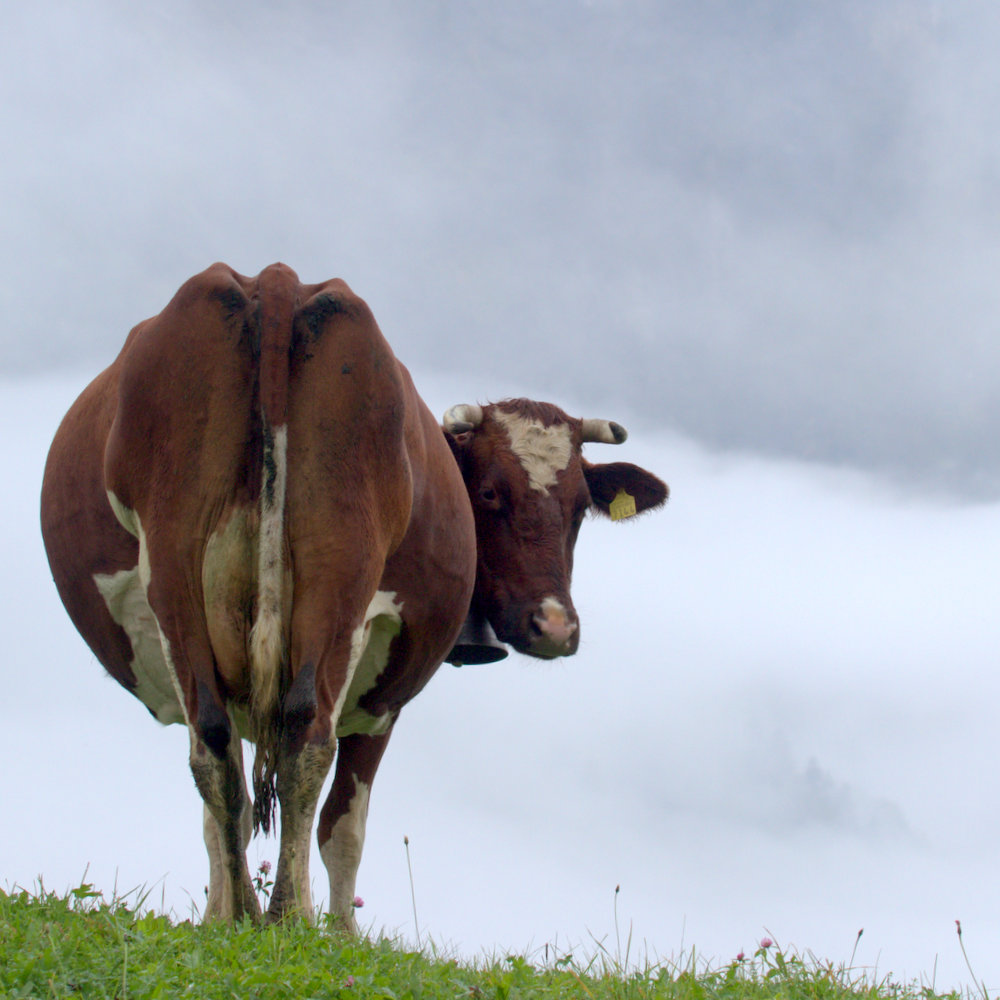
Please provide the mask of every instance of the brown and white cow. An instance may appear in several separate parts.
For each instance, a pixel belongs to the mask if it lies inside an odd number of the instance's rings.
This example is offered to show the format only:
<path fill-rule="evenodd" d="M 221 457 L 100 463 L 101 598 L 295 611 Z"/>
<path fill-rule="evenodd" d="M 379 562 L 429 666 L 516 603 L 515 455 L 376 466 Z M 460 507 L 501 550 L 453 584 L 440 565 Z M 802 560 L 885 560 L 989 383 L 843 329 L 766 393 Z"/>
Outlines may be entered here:
<path fill-rule="evenodd" d="M 278 865 L 268 916 L 311 910 L 308 868 L 310 834 L 323 782 L 336 756 L 334 783 L 318 819 L 318 841 L 330 877 L 330 911 L 354 927 L 352 904 L 372 781 L 402 706 L 420 691 L 449 653 L 472 601 L 504 641 L 526 654 L 549 657 L 572 654 L 580 631 L 569 592 L 574 544 L 583 516 L 629 494 L 638 512 L 664 503 L 667 487 L 649 473 L 628 464 L 592 465 L 580 453 L 585 441 L 621 442 L 626 434 L 616 423 L 573 419 L 554 406 L 524 401 L 452 408 L 438 426 L 364 304 L 341 280 L 307 286 L 280 263 L 249 279 L 218 263 L 186 283 L 161 313 L 133 328 L 118 358 L 86 388 L 63 420 L 50 450 L 42 490 L 42 531 L 55 582 L 73 622 L 105 668 L 163 723 L 185 723 L 190 733 L 190 767 L 205 806 L 204 835 L 211 865 L 207 917 L 260 916 L 244 853 L 256 821 L 269 829 L 275 794 L 281 815 Z M 244 776 L 240 735 L 256 743 L 252 803 Z"/>

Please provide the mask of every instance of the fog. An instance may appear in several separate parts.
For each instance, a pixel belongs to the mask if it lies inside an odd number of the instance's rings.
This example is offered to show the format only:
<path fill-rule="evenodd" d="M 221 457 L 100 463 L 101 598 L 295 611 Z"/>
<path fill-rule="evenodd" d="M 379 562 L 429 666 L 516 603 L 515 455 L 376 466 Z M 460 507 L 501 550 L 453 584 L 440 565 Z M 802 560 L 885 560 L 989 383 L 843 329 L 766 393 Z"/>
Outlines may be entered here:
<path fill-rule="evenodd" d="M 960 918 L 976 972 L 992 987 L 999 979 L 994 886 L 1000 874 L 993 833 L 1000 818 L 1000 798 L 989 766 L 998 749 L 990 708 L 999 693 L 994 665 L 1000 648 L 991 582 L 1000 554 L 996 506 L 914 501 L 858 473 L 708 452 L 674 435 L 634 436 L 614 453 L 659 472 L 674 485 L 669 507 L 631 523 L 588 522 L 579 541 L 574 593 L 583 624 L 581 651 L 572 659 L 545 664 L 515 655 L 495 666 L 446 667 L 404 711 L 375 785 L 359 888 L 369 929 L 416 941 L 403 839 L 409 837 L 421 937 L 470 959 L 514 950 L 592 955 L 600 942 L 615 955 L 614 888 L 622 941 L 631 928 L 634 956 L 676 962 L 695 948 L 702 961 L 726 962 L 768 934 L 785 946 L 845 963 L 863 926 L 856 966 L 947 988 L 968 981 L 953 925 Z M 108 893 L 145 886 L 151 903 L 185 917 L 201 911 L 207 867 L 200 835 L 201 805 L 187 767 L 187 737 L 181 727 L 162 728 L 102 671 L 58 606 L 37 533 L 37 485 L 48 437 L 79 385 L 49 378 L 5 386 L 0 401 L 8 426 L 30 410 L 33 422 L 7 449 L 21 484 L 4 525 L 4 550 L 19 571 L 2 577 L 11 644 L 0 750 L 10 762 L 3 825 L 5 883 L 65 890 L 86 878 Z M 429 402 L 441 410 L 460 397 L 450 381 L 417 373 Z M 250 848 L 251 865 L 276 858 L 276 841 L 258 838 Z M 326 876 L 318 856 L 312 860 L 317 902 L 326 896 Z M 592 445 L 595 460 L 613 449 Z"/>

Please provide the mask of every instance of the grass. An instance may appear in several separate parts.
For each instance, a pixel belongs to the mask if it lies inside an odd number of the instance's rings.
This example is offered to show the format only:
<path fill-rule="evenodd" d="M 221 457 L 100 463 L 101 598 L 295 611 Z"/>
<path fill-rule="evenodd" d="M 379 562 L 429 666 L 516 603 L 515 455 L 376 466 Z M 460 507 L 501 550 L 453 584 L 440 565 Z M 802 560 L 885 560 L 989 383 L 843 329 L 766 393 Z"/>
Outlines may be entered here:
<path fill-rule="evenodd" d="M 0 891 L 0 995 L 6 998 L 35 997 L 138 998 L 197 997 L 201 1000 L 269 998 L 385 998 L 389 1000 L 420 1000 L 432 998 L 489 998 L 493 1000 L 576 997 L 597 1000 L 716 1000 L 934 1000 L 938 996 L 959 1000 L 960 993 L 937 994 L 926 988 L 883 981 L 876 983 L 846 967 L 786 953 L 770 942 L 755 953 L 714 968 L 698 962 L 693 953 L 680 963 L 659 963 L 640 970 L 627 969 L 603 947 L 583 966 L 570 955 L 546 954 L 544 962 L 513 954 L 468 965 L 436 954 L 432 945 L 416 952 L 385 938 L 372 941 L 350 938 L 324 920 L 314 925 L 298 921 L 260 927 L 245 922 L 234 926 L 180 922 L 146 908 L 146 895 L 139 890 L 108 901 L 86 881 L 63 897 L 45 889 Z"/>

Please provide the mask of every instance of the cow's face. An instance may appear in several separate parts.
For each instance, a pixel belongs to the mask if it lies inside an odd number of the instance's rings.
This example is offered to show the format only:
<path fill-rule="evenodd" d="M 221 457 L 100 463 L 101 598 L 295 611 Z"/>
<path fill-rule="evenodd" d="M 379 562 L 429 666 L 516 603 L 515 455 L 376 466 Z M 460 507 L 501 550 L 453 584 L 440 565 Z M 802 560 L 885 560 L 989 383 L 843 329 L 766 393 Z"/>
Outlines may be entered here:
<path fill-rule="evenodd" d="M 583 459 L 582 446 L 586 440 L 620 444 L 626 432 L 616 423 L 573 419 L 554 406 L 520 399 L 483 407 L 463 406 L 450 409 L 443 423 L 465 481 L 476 521 L 478 559 L 474 606 L 487 617 L 500 639 L 523 653 L 545 658 L 575 654 L 581 630 L 570 592 L 574 548 L 582 521 L 589 511 L 609 515 L 609 506 L 622 489 L 634 499 L 637 513 L 664 503 L 668 488 L 653 475 L 627 462 L 596 466 Z"/>

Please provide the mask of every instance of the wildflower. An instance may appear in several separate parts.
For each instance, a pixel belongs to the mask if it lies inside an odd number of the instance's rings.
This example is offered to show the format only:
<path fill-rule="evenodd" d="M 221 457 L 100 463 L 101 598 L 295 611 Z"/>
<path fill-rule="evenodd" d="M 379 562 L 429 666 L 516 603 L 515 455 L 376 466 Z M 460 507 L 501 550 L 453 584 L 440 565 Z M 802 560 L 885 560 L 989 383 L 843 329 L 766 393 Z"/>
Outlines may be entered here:
<path fill-rule="evenodd" d="M 739 963 L 745 961 L 745 954 L 742 950 L 736 955 L 736 959 Z"/>
<path fill-rule="evenodd" d="M 271 868 L 271 863 L 267 860 L 262 860 L 259 865 L 259 870 L 262 875 L 266 876 L 270 874 Z"/>
<path fill-rule="evenodd" d="M 360 908 L 364 906 L 364 902 L 363 898 L 359 896 L 355 896 L 352 902 L 352 906 L 355 908 Z"/>
<path fill-rule="evenodd" d="M 763 937 L 760 942 L 760 948 L 766 950 L 773 946 L 773 941 L 767 937 Z"/>
<path fill-rule="evenodd" d="M 956 919 L 955 922 L 957 930 L 958 936 L 961 937 L 962 933 L 961 923 L 960 920 Z"/>
<path fill-rule="evenodd" d="M 344 986 L 350 988 L 348 987 L 353 987 L 355 983 L 355 979 L 352 975 L 348 975 L 344 982 Z"/>

